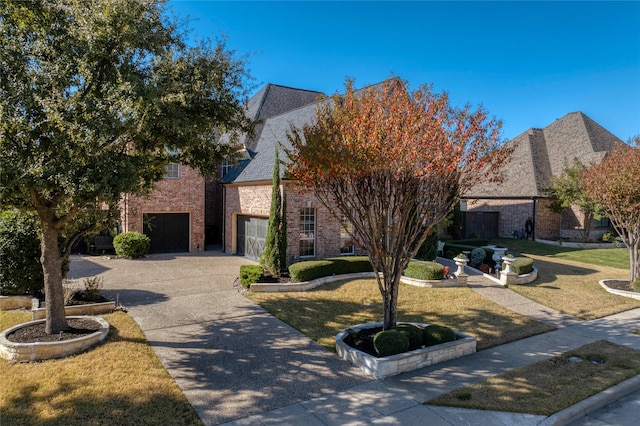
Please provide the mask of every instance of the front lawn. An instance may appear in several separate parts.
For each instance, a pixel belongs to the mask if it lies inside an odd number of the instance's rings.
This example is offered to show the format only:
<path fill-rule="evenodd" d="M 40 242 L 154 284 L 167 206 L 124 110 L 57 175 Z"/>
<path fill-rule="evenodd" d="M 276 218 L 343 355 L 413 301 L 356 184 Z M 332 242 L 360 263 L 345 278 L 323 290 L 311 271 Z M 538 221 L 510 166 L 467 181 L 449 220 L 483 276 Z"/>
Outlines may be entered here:
<path fill-rule="evenodd" d="M 161 424 L 186 425 L 203 424 L 176 384 L 155 355 L 135 322 L 125 313 L 117 312 L 103 317 L 110 323 L 111 329 L 106 342 L 84 353 L 65 358 L 34 363 L 11 364 L 0 358 L 0 425 L 86 425 Z M 0 311 L 1 330 L 29 320 L 31 316 L 24 311 Z"/>
<path fill-rule="evenodd" d="M 469 288 L 424 288 L 401 284 L 399 291 L 398 312 L 398 321 L 419 322 L 442 325 L 473 335 L 478 339 L 478 351 L 529 336 L 549 331 L 551 327 L 508 310 L 484 298 Z M 276 316 L 327 348 L 335 351 L 335 336 L 342 330 L 350 326 L 361 323 L 382 321 L 382 300 L 375 279 L 360 279 L 335 282 L 307 292 L 295 293 L 249 293 L 248 297 Z"/>

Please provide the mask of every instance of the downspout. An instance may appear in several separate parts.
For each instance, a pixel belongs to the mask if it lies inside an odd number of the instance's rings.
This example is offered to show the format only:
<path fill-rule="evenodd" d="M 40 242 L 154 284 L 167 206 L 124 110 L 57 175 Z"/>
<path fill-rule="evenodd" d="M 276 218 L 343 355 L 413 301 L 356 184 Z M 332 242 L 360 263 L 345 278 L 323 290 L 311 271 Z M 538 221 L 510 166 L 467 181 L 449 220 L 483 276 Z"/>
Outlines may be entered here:
<path fill-rule="evenodd" d="M 222 252 L 226 254 L 226 187 L 224 184 L 220 184 L 222 185 L 222 199 L 223 209 L 222 234 L 223 232 L 222 239 Z"/>
<path fill-rule="evenodd" d="M 537 197 L 532 197 L 533 204 L 532 207 L 533 226 L 532 233 L 532 241 L 536 241 L 536 221 L 537 223 L 536 213 Z"/>

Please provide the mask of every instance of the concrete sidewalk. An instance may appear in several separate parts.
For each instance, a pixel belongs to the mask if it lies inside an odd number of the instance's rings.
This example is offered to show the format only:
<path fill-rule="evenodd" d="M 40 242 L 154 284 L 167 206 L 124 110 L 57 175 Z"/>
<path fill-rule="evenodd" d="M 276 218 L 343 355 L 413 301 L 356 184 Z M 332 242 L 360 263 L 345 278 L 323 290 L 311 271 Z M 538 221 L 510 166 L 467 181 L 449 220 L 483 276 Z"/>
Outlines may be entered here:
<path fill-rule="evenodd" d="M 240 265 L 249 262 L 244 259 L 212 252 L 201 254 L 155 255 L 142 260 L 111 259 L 102 257 L 73 257 L 71 264 L 71 278 L 103 275 L 107 294 L 126 306 L 165 367 L 174 378 L 205 424 L 254 425 L 280 424 L 329 425 L 359 424 L 510 425 L 566 424 L 574 420 L 590 422 L 615 416 L 612 424 L 625 424 L 625 415 L 631 415 L 636 425 L 638 399 L 631 399 L 617 411 L 608 411 L 580 420 L 587 410 L 596 409 L 640 388 L 640 375 L 625 385 L 550 417 L 426 406 L 421 403 L 442 394 L 513 368 L 525 365 L 601 339 L 640 349 L 640 337 L 629 333 L 640 321 L 640 309 L 589 322 L 582 322 L 534 303 L 479 275 L 471 276 L 470 288 L 515 311 L 555 325 L 557 330 L 504 345 L 461 358 L 382 380 L 373 380 L 251 302 L 239 293 L 233 285 Z"/>

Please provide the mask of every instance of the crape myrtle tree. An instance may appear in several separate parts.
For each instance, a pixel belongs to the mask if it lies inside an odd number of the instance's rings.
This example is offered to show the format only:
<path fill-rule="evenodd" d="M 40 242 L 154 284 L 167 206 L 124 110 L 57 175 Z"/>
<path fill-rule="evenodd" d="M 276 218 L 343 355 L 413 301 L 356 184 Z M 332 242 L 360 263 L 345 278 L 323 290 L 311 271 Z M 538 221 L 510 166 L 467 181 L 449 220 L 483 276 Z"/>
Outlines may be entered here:
<path fill-rule="evenodd" d="M 551 185 L 549 189 L 550 204 L 549 208 L 556 213 L 560 213 L 566 208 L 576 206 L 583 215 L 584 226 L 581 232 L 581 236 L 584 242 L 588 239 L 591 231 L 594 219 L 600 216 L 597 203 L 595 201 L 586 190 L 582 177 L 587 167 L 575 157 L 571 166 L 567 164 L 560 175 L 551 177 Z"/>
<path fill-rule="evenodd" d="M 623 145 L 610 153 L 598 164 L 587 169 L 583 175 L 586 188 L 591 197 L 597 202 L 604 216 L 608 217 L 613 227 L 629 250 L 630 264 L 630 282 L 632 286 L 640 277 L 640 140 L 640 136 L 635 136 L 628 145 Z"/>
<path fill-rule="evenodd" d="M 123 193 L 143 194 L 164 176 L 166 163 L 175 162 L 191 165 L 204 173 L 213 172 L 216 162 L 234 152 L 232 137 L 227 145 L 215 141 L 218 134 L 251 131 L 251 126 L 243 111 L 247 75 L 243 58 L 226 49 L 224 42 L 204 42 L 194 47 L 187 47 L 182 25 L 166 11 L 164 2 L 156 0 L 54 0 L 20 1 L 3 0 L 0 4 L 0 200 L 1 204 L 37 212 L 41 226 L 41 256 L 47 304 L 46 333 L 56 333 L 68 328 L 64 312 L 61 266 L 73 243 L 83 233 L 112 222 Z M 67 237 L 62 248 L 57 244 L 59 235 Z"/>
<path fill-rule="evenodd" d="M 403 81 L 393 78 L 380 85 L 358 91 L 354 90 L 352 81 L 347 80 L 345 95 L 336 95 L 322 103 L 317 110 L 316 121 L 301 128 L 292 127 L 288 135 L 291 143 L 289 170 L 292 179 L 304 188 L 312 189 L 320 201 L 338 218 L 345 217 L 353 223 L 354 236 L 364 247 L 372 265 L 383 300 L 384 330 L 396 324 L 399 281 L 404 270 L 427 237 L 449 213 L 465 191 L 482 180 L 495 181 L 499 178 L 498 168 L 509 159 L 509 152 L 502 149 L 499 134 L 501 122 L 489 117 L 481 106 L 473 112 L 469 105 L 461 108 L 451 106 L 447 93 L 435 94 L 431 86 L 425 85 L 409 94 Z"/>

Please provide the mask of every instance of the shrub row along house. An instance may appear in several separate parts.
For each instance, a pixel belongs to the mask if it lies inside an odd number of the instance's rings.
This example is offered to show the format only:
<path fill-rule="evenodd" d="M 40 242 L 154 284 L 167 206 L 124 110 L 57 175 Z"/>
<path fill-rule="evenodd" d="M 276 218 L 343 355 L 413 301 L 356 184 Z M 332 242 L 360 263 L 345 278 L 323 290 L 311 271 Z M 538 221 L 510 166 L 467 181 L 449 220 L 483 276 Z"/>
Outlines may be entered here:
<path fill-rule="evenodd" d="M 314 120 L 317 106 L 324 93 L 267 84 L 248 101 L 247 112 L 257 123 L 254 135 L 245 136 L 239 162 L 221 165 L 219 177 L 207 180 L 192 169 L 176 164 L 167 168 L 167 176 L 147 198 L 126 196 L 123 200 L 122 231 L 135 230 L 149 235 L 152 241 L 151 252 L 201 251 L 211 244 L 221 245 L 225 252 L 258 259 L 264 248 L 271 200 L 271 185 L 276 150 L 280 151 L 280 158 L 286 162 L 285 148 L 290 145 L 286 134 L 292 126 L 301 126 Z M 557 175 L 575 158 L 586 164 L 600 159 L 622 141 L 582 113 L 574 111 L 543 129 L 530 129 L 507 143 L 516 145 L 511 162 L 505 169 L 505 178 L 502 184 L 483 185 L 473 189 L 462 203 L 464 214 L 464 234 L 475 233 L 483 237 L 510 236 L 523 230 L 527 218 L 532 218 L 535 237 L 549 239 L 572 236 L 582 225 L 582 218 L 571 208 L 558 215 L 548 209 L 547 190 L 552 175 Z M 362 253 L 349 234 L 351 223 L 335 219 L 312 193 L 301 193 L 286 177 L 282 167 L 282 191 L 287 197 L 286 211 L 288 227 L 287 263 Z M 595 232 L 602 233 L 604 228 L 595 227 Z"/>

